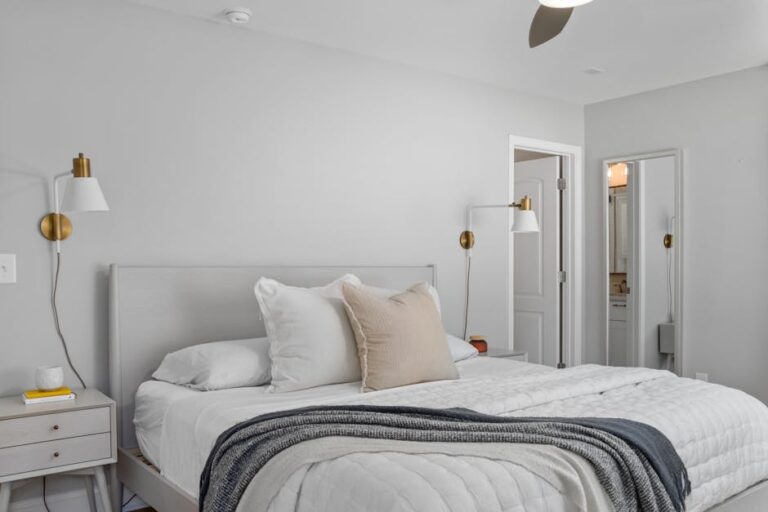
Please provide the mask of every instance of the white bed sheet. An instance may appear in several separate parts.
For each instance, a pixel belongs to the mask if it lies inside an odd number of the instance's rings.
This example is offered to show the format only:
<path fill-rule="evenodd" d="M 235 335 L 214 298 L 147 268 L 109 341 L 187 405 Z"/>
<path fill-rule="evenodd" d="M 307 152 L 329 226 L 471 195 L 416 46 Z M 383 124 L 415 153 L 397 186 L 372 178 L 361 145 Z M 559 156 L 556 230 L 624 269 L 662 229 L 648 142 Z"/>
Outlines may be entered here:
<path fill-rule="evenodd" d="M 350 400 L 360 396 L 360 382 L 331 385 L 285 393 L 270 393 L 267 386 L 251 387 L 202 392 L 165 382 L 152 380 L 142 383 L 137 390 L 134 423 L 136 436 L 143 455 L 159 469 L 164 476 L 193 496 L 197 496 L 200 473 L 218 435 L 234 424 L 268 412 Z M 466 380 L 513 373 L 521 376 L 553 371 L 548 367 L 497 358 L 476 357 L 457 363 L 461 379 Z M 401 389 L 414 388 L 431 384 L 418 384 Z M 169 416 L 173 421 L 165 422 Z M 364 394 L 372 396 L 377 392 Z"/>
<path fill-rule="evenodd" d="M 458 381 L 434 382 L 363 394 L 359 393 L 359 383 L 336 385 L 289 393 L 271 394 L 264 388 L 245 388 L 204 393 L 184 390 L 166 401 L 163 412 L 142 415 L 150 429 L 141 424 L 139 439 L 148 439 L 147 431 L 157 432 L 157 421 L 161 416 L 160 436 L 146 446 L 155 446 L 152 456 L 164 476 L 195 497 L 200 473 L 219 434 L 239 422 L 270 411 L 320 404 L 349 403 L 438 407 L 468 407 L 484 413 L 509 416 L 596 416 L 634 419 L 657 427 L 672 441 L 687 467 L 693 484 L 693 493 L 688 501 L 689 512 L 702 511 L 768 477 L 768 409 L 757 400 L 739 391 L 704 382 L 678 378 L 668 372 L 638 368 L 609 368 L 590 365 L 557 371 L 547 367 L 501 359 L 477 358 L 458 364 L 461 377 Z M 145 395 L 156 383 L 142 384 L 137 401 L 143 407 L 153 407 Z M 522 506 L 519 510 L 539 510 Z M 343 487 L 349 482 L 337 482 Z"/>
<path fill-rule="evenodd" d="M 135 427 L 135 433 L 141 450 L 144 456 L 156 466 L 160 466 L 159 461 L 160 447 L 162 443 L 162 430 L 165 414 L 175 402 L 191 397 L 199 396 L 200 392 L 183 386 L 153 380 L 142 383 L 137 391 L 133 423 Z"/>

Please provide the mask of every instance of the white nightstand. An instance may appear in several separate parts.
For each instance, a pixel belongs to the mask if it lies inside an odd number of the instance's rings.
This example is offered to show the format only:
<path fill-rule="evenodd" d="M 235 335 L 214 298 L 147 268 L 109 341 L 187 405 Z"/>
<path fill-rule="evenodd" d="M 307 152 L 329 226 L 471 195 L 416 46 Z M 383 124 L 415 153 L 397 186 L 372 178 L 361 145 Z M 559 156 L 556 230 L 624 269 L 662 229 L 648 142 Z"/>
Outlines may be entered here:
<path fill-rule="evenodd" d="M 524 362 L 528 362 L 528 356 L 527 352 L 523 351 L 504 349 L 499 349 L 489 348 L 486 352 L 478 354 L 485 357 L 506 358 Z"/>
<path fill-rule="evenodd" d="M 102 507 L 105 512 L 112 512 L 104 467 L 117 461 L 115 402 L 97 390 L 83 390 L 74 390 L 77 395 L 75 400 L 43 404 L 25 405 L 20 396 L 0 398 L 0 512 L 7 512 L 12 489 L 23 485 L 34 477 L 65 474 L 83 476 L 87 478 L 88 497 L 91 511 L 96 512 L 93 478 L 98 486 Z"/>

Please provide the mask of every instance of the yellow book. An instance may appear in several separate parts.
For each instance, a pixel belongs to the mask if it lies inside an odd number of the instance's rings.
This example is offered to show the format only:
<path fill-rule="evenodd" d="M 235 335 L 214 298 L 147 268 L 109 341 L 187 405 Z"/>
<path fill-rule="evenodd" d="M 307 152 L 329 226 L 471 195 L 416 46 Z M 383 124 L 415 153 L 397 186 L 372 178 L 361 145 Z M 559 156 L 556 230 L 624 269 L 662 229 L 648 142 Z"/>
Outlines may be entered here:
<path fill-rule="evenodd" d="M 67 396 L 73 394 L 71 389 L 68 387 L 63 387 L 56 389 L 47 391 L 37 390 L 38 389 L 24 391 L 23 395 L 27 399 L 35 399 L 53 397 L 63 396 Z"/>

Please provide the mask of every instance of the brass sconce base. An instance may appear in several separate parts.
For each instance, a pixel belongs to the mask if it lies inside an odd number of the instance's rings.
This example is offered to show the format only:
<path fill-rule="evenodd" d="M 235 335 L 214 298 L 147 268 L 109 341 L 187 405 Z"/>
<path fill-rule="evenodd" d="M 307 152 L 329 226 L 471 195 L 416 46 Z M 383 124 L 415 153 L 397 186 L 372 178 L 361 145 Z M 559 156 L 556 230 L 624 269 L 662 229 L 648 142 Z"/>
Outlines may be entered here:
<path fill-rule="evenodd" d="M 463 231 L 460 236 L 460 244 L 463 249 L 468 250 L 474 247 L 475 241 L 475 234 L 471 231 Z"/>
<path fill-rule="evenodd" d="M 45 238 L 51 241 L 59 241 L 68 238 L 71 234 L 73 229 L 71 221 L 64 214 L 51 213 L 42 218 L 40 225 L 40 231 Z"/>

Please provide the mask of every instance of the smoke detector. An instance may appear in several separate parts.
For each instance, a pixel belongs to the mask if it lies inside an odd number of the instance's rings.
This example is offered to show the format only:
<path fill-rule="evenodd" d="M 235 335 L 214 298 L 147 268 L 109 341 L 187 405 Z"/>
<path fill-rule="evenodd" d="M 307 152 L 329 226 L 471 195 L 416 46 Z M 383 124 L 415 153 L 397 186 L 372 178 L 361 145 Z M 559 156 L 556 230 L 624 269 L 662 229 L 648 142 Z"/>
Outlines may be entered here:
<path fill-rule="evenodd" d="M 241 7 L 236 8 L 232 8 L 225 10 L 224 14 L 229 22 L 233 24 L 241 25 L 246 24 L 250 21 L 252 14 L 251 10 L 247 8 Z"/>

